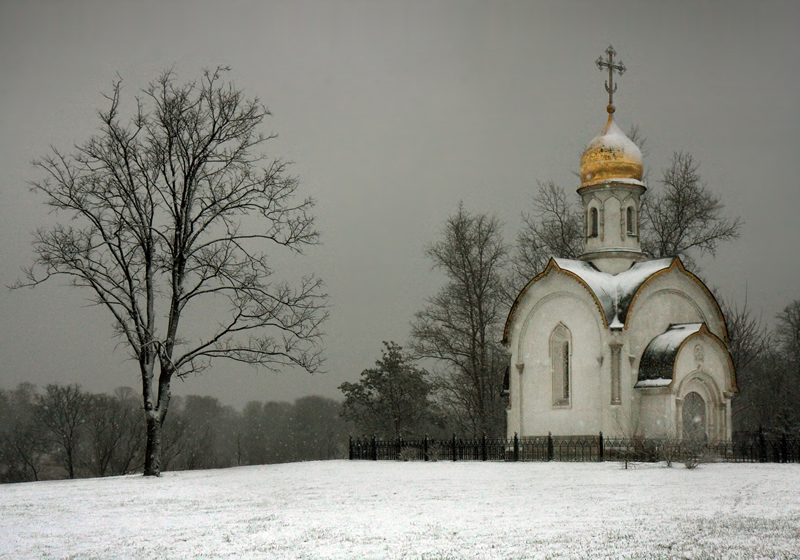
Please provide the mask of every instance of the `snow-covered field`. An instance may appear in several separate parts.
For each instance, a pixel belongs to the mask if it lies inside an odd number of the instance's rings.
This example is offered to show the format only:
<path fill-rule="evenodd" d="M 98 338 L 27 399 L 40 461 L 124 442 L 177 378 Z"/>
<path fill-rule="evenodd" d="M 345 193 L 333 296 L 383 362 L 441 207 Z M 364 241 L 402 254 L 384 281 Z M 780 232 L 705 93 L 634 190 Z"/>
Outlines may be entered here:
<path fill-rule="evenodd" d="M 703 464 L 695 470 L 642 463 L 625 471 L 617 463 L 415 463 L 330 461 L 173 473 L 152 480 L 140 476 L 0 485 L 0 556 L 6 558 L 546 558 L 550 557 L 709 558 L 800 558 L 800 465 Z"/>

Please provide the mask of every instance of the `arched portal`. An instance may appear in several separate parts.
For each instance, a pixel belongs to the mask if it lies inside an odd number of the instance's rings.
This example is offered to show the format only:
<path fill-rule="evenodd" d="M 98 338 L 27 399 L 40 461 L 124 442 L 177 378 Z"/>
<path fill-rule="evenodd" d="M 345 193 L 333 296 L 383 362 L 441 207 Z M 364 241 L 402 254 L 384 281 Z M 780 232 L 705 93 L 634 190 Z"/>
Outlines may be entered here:
<path fill-rule="evenodd" d="M 690 392 L 684 398 L 682 415 L 683 435 L 683 440 L 699 440 L 703 441 L 708 439 L 706 404 L 702 396 L 696 392 Z"/>

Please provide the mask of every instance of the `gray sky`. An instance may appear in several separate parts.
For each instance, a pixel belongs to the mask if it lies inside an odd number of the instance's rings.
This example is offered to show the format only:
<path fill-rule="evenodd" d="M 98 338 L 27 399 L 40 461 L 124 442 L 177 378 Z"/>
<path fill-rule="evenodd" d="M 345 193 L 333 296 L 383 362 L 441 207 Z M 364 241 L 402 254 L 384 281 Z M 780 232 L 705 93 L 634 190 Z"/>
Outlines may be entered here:
<path fill-rule="evenodd" d="M 50 144 L 65 149 L 96 131 L 96 113 L 117 72 L 130 95 L 173 64 L 181 79 L 196 78 L 202 68 L 230 64 L 234 81 L 250 96 L 259 96 L 273 113 L 265 130 L 280 134 L 272 153 L 290 160 L 306 194 L 314 196 L 323 245 L 311 250 L 301 264 L 288 263 L 287 275 L 311 268 L 325 279 L 332 306 L 325 342 L 328 373 L 312 376 L 297 372 L 275 374 L 221 362 L 203 374 L 175 384 L 175 394 L 210 394 L 238 407 L 250 400 L 290 400 L 310 393 L 339 398 L 338 384 L 354 380 L 379 357 L 383 339 L 405 344 L 412 316 L 443 282 L 422 255 L 425 244 L 435 240 L 444 221 L 462 199 L 469 210 L 494 212 L 505 222 L 507 241 L 513 241 L 538 178 L 573 188 L 581 150 L 606 124 L 604 76 L 593 64 L 610 42 L 629 70 L 618 80 L 616 120 L 624 130 L 637 123 L 648 139 L 651 184 L 674 150 L 690 151 L 701 163 L 702 178 L 746 224 L 741 240 L 722 247 L 715 260 L 701 263 L 708 283 L 741 302 L 745 297 L 766 322 L 800 294 L 800 184 L 800 2 L 400 2 L 351 1 L 157 2 L 5 2 L 0 9 L 0 284 L 12 284 L 32 258 L 30 232 L 54 219 L 25 183 L 37 177 L 29 161 L 46 153 Z M 110 391 L 121 384 L 137 387 L 136 366 L 109 335 L 110 316 L 85 302 L 88 295 L 55 282 L 33 290 L 0 291 L 0 387 L 11 388 L 21 381 L 79 383 L 91 391 Z"/>

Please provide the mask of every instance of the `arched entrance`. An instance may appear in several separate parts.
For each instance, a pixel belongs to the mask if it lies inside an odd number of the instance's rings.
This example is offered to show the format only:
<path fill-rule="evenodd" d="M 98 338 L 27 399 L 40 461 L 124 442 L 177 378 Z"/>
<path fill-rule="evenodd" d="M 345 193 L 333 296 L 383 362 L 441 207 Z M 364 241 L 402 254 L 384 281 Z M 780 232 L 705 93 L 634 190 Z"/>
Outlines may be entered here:
<path fill-rule="evenodd" d="M 696 392 L 690 392 L 684 397 L 682 414 L 683 436 L 684 440 L 696 440 L 704 441 L 708 439 L 707 428 L 707 419 L 706 404 L 702 396 Z"/>

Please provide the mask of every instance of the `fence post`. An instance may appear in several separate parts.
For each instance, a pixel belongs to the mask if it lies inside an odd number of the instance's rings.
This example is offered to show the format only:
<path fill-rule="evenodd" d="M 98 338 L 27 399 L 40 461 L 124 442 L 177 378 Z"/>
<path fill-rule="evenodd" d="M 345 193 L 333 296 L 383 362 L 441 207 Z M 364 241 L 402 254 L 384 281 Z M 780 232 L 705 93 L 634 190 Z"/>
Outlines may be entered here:
<path fill-rule="evenodd" d="M 548 432 L 547 441 L 547 461 L 552 461 L 553 459 L 553 443 L 552 436 L 551 432 Z"/>
<path fill-rule="evenodd" d="M 426 433 L 424 437 L 423 449 L 424 457 L 424 461 L 429 461 L 428 449 L 429 443 L 428 436 Z"/>
<path fill-rule="evenodd" d="M 396 455 L 395 459 L 399 461 L 402 452 L 403 446 L 403 441 L 402 436 L 398 436 L 397 442 L 396 445 Z"/>
<path fill-rule="evenodd" d="M 515 432 L 514 437 L 513 458 L 514 462 L 517 462 L 519 459 L 519 438 L 517 432 Z"/>
<path fill-rule="evenodd" d="M 487 448 L 486 433 L 484 432 L 483 431 L 481 445 L 482 443 L 482 461 L 486 462 L 487 458 Z"/>
<path fill-rule="evenodd" d="M 373 434 L 372 441 L 372 458 L 373 462 L 378 460 L 377 445 L 377 441 L 376 434 Z"/>
<path fill-rule="evenodd" d="M 766 450 L 766 443 L 764 434 L 763 429 L 759 428 L 759 458 L 761 463 L 766 462 L 767 457 Z"/>
<path fill-rule="evenodd" d="M 457 460 L 456 453 L 456 435 L 454 431 L 452 438 L 452 461 L 456 461 Z"/>
<path fill-rule="evenodd" d="M 351 434 L 349 437 L 349 460 L 353 460 L 354 451 L 353 446 L 353 439 Z"/>
<path fill-rule="evenodd" d="M 602 462 L 604 461 L 604 440 L 602 431 L 600 431 L 599 436 L 599 461 Z"/>

